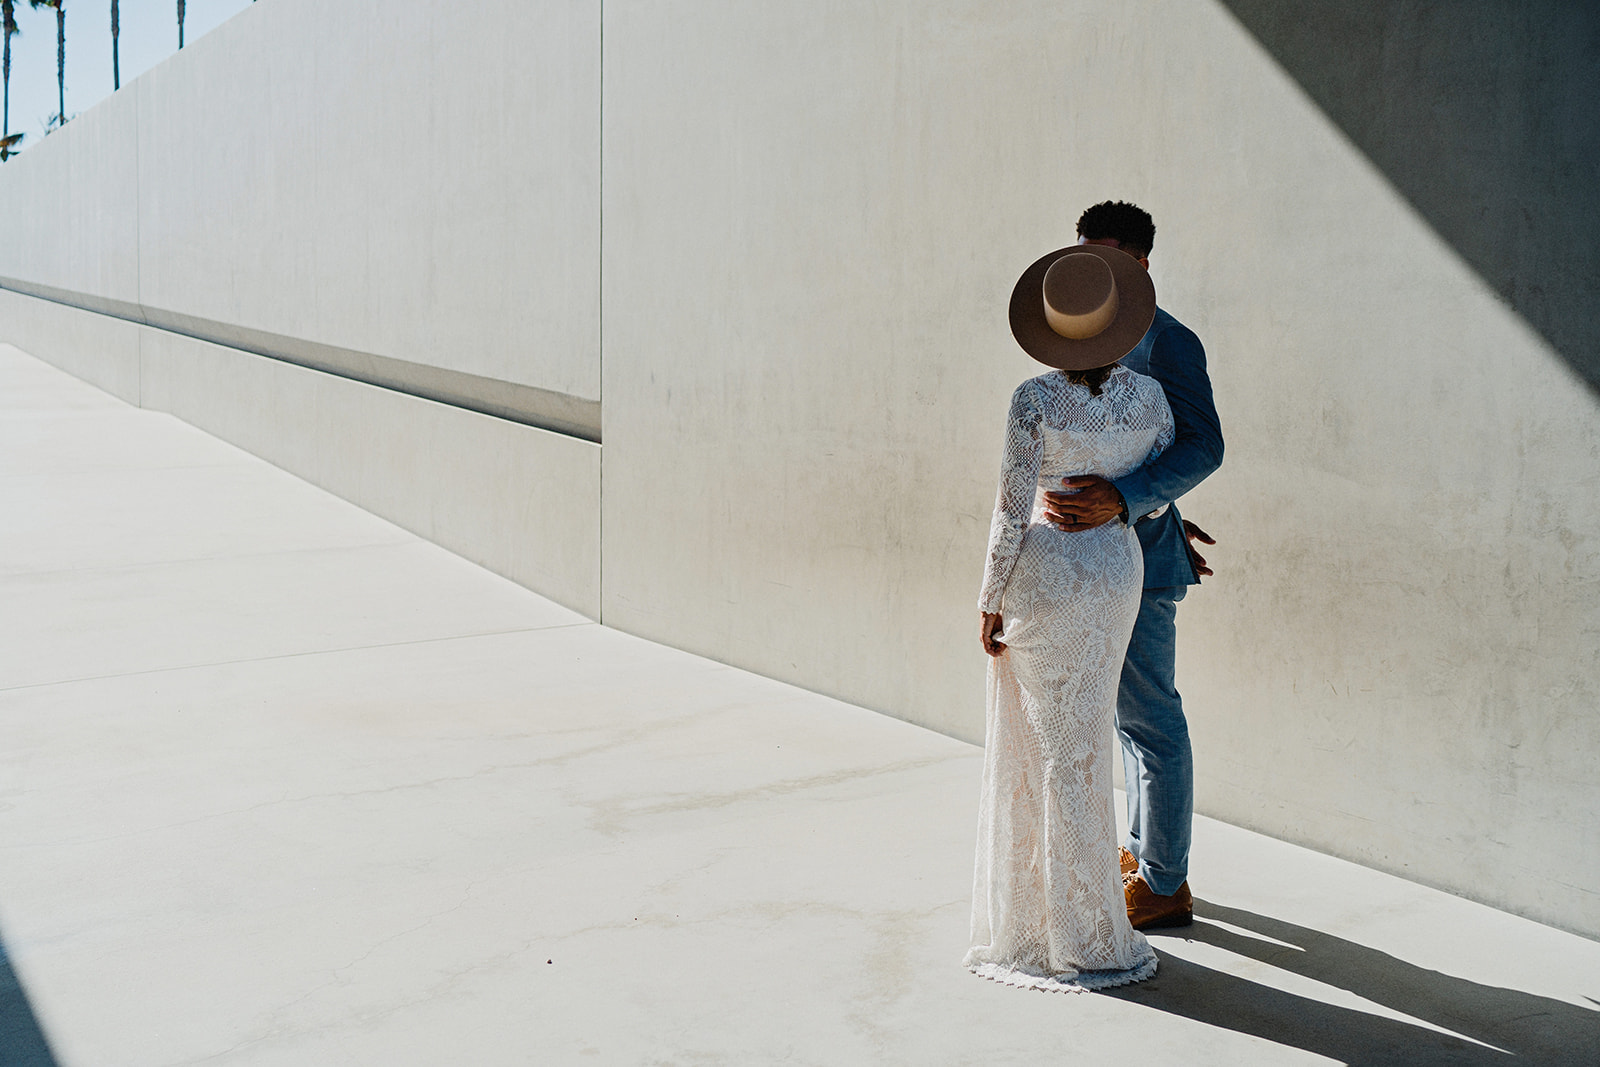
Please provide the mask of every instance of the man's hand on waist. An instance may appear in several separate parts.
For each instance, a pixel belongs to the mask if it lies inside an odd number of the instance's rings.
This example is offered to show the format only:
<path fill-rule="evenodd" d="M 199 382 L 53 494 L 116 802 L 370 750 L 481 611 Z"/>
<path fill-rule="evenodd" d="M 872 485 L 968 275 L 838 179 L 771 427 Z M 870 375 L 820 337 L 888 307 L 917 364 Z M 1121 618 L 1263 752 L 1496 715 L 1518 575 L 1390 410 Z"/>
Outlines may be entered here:
<path fill-rule="evenodd" d="M 1044 521 L 1065 532 L 1080 532 L 1098 527 L 1119 518 L 1126 522 L 1128 518 L 1125 502 L 1114 484 L 1100 476 L 1086 475 L 1062 479 L 1063 490 L 1045 492 Z"/>

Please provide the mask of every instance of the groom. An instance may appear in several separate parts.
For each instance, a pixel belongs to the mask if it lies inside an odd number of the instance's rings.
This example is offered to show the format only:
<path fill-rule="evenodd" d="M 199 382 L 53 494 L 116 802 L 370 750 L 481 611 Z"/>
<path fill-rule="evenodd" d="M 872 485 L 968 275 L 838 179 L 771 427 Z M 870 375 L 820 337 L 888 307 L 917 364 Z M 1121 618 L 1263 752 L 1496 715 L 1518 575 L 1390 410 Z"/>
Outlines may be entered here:
<path fill-rule="evenodd" d="M 1143 549 L 1145 572 L 1142 600 L 1121 676 L 1116 721 L 1124 758 L 1129 834 L 1121 855 L 1126 905 L 1135 930 L 1187 925 L 1192 921 L 1192 897 L 1186 880 L 1193 812 L 1193 765 L 1187 725 L 1175 683 L 1175 609 L 1188 587 L 1212 572 L 1188 541 L 1216 542 L 1178 515 L 1174 502 L 1220 466 L 1223 442 L 1201 343 L 1194 333 L 1158 307 L 1151 327 L 1138 346 L 1120 362 L 1129 369 L 1154 377 L 1163 387 L 1175 420 L 1175 440 L 1156 460 L 1113 482 L 1094 475 L 1064 479 L 1066 491 L 1046 494 L 1046 519 L 1066 531 L 1083 531 L 1114 520 L 1133 523 Z M 1133 255 L 1146 269 L 1156 230 L 1150 215 L 1130 203 L 1106 201 L 1087 209 L 1076 223 L 1080 243 L 1108 245 Z"/>

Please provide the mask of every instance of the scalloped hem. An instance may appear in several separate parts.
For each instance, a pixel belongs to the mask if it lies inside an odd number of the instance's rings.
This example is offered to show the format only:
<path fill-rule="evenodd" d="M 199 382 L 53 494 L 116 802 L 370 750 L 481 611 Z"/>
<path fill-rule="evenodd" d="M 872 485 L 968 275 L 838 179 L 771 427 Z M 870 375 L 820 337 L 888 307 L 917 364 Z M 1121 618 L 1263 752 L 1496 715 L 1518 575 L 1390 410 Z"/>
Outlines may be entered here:
<path fill-rule="evenodd" d="M 1069 971 L 1046 975 L 1034 974 L 1011 965 L 996 963 L 968 963 L 967 969 L 978 976 L 1004 985 L 1047 992 L 1078 993 L 1097 991 L 1135 983 L 1153 977 L 1157 970 L 1158 962 L 1153 952 L 1149 958 L 1132 968 L 1124 970 L 1096 971 Z"/>

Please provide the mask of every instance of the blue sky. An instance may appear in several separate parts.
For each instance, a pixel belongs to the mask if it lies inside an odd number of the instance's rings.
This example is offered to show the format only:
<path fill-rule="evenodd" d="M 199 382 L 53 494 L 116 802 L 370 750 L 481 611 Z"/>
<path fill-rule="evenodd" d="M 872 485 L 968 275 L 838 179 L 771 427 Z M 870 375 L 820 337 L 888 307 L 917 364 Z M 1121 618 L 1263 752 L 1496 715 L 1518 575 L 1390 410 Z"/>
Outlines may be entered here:
<path fill-rule="evenodd" d="M 46 121 L 57 109 L 55 13 L 47 9 L 34 10 L 25 0 L 17 0 L 15 17 L 21 33 L 12 39 L 10 130 L 28 134 L 20 147 L 23 151 L 40 141 Z M 66 0 L 66 109 L 69 116 L 88 110 L 112 92 L 112 74 L 109 0 Z M 177 48 L 176 0 L 120 0 L 119 62 L 124 90 L 134 78 L 174 53 Z M 251 0 L 186 0 L 185 46 L 249 5 Z"/>

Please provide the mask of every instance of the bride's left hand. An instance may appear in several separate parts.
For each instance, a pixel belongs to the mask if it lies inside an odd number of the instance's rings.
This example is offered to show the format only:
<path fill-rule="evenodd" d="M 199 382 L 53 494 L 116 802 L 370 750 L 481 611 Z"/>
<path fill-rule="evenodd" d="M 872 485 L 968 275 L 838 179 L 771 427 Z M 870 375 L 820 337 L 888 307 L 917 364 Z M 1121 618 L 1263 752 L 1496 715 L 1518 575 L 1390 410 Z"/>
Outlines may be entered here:
<path fill-rule="evenodd" d="M 991 657 L 997 657 L 1005 651 L 1006 645 L 998 639 L 1004 635 L 1001 633 L 1002 617 L 999 613 L 982 613 L 981 629 L 980 638 L 984 651 Z"/>

